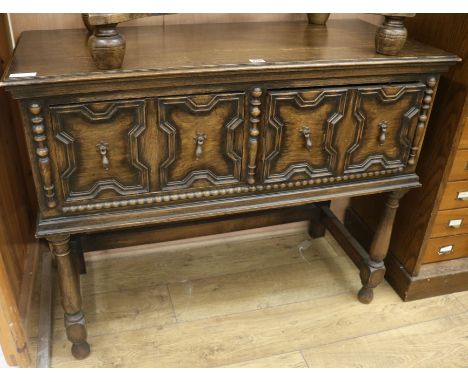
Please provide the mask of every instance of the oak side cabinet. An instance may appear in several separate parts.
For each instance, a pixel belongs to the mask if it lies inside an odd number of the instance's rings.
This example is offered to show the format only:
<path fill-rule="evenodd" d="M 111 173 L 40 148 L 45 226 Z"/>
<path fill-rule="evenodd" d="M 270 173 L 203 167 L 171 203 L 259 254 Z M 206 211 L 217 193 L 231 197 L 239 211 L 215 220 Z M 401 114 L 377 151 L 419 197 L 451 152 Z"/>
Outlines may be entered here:
<path fill-rule="evenodd" d="M 35 31 L 22 34 L 2 83 L 19 101 L 39 205 L 37 236 L 47 239 L 56 259 L 67 333 L 74 357 L 85 358 L 90 352 L 80 294 L 79 278 L 70 248 L 70 239 L 74 235 L 186 221 L 196 223 L 211 218 L 292 207 L 303 208 L 321 202 L 311 215 L 313 236 L 323 235 L 323 216 L 327 201 L 341 197 L 385 193 L 386 201 L 369 252 L 362 254 L 359 263 L 362 286 L 357 298 L 364 303 L 372 302 L 374 288 L 382 281 L 385 271 L 384 262 L 399 201 L 408 190 L 421 185 L 415 171 L 440 76 L 460 59 L 455 55 L 410 40 L 397 55 L 387 56 L 376 53 L 374 45 L 375 26 L 356 20 L 330 21 L 326 26 L 298 22 L 191 25 L 121 28 L 126 40 L 126 54 L 120 70 L 98 70 L 87 51 L 87 30 Z"/>

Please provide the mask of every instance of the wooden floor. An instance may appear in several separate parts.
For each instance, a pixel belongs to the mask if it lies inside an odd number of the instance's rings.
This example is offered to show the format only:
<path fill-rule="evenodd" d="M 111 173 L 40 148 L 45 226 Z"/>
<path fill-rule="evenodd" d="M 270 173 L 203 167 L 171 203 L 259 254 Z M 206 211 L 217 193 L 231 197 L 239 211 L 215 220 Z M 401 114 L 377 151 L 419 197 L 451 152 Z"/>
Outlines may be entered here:
<path fill-rule="evenodd" d="M 386 282 L 376 290 L 374 303 L 367 305 L 360 304 L 355 296 L 360 286 L 358 271 L 330 236 L 311 241 L 302 225 L 289 225 L 280 232 L 242 234 L 241 240 L 228 236 L 223 239 L 194 241 L 190 248 L 185 245 L 154 246 L 88 254 L 88 273 L 81 278 L 92 355 L 82 361 L 73 360 L 62 322 L 62 311 L 58 304 L 55 310 L 52 367 L 461 367 L 468 367 L 468 292 L 404 303 Z"/>

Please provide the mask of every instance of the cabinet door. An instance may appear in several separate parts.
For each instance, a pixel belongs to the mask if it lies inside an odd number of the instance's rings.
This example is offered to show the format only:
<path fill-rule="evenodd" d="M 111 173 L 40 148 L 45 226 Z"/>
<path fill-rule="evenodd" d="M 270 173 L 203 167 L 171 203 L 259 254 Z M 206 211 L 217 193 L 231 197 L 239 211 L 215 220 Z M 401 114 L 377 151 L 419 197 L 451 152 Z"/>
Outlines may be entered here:
<path fill-rule="evenodd" d="M 335 140 L 335 129 L 341 124 L 346 103 L 347 88 L 303 90 L 269 91 L 266 100 L 267 107 L 265 124 L 262 143 L 263 149 L 262 161 L 263 165 L 262 177 L 265 183 L 304 180 L 332 175 L 337 160 L 337 144 Z"/>
<path fill-rule="evenodd" d="M 244 178 L 246 133 L 246 126 L 244 122 L 244 93 L 232 93 L 230 94 L 213 94 L 158 98 L 158 148 L 161 160 L 159 167 L 160 186 L 162 190 L 197 188 L 241 183 Z"/>
<path fill-rule="evenodd" d="M 407 165 L 421 107 L 425 86 L 421 84 L 409 84 L 405 85 L 385 86 L 380 85 L 361 87 L 353 90 L 352 115 L 352 121 L 347 121 L 347 129 L 353 133 L 353 142 L 346 151 L 344 174 L 349 174 L 365 172 L 370 170 L 374 171 L 388 171 L 394 169 L 402 169 Z"/>
<path fill-rule="evenodd" d="M 149 191 L 149 165 L 143 142 L 147 129 L 144 100 L 130 100 L 68 105 L 50 106 L 50 110 L 54 137 L 53 144 L 55 160 L 64 200 L 66 202 L 91 199 L 110 199 L 117 196 L 141 194 Z"/>

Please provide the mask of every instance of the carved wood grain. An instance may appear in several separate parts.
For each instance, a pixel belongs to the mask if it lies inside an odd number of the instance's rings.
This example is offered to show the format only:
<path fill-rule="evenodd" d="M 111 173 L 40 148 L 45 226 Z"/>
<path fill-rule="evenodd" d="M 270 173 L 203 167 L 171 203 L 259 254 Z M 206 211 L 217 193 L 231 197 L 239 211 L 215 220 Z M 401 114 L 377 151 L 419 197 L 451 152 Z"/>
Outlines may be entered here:
<path fill-rule="evenodd" d="M 160 188 L 164 190 L 183 189 L 187 188 L 213 185 L 217 186 L 238 183 L 242 182 L 242 165 L 244 153 L 244 94 L 240 93 L 230 94 L 200 95 L 177 97 L 158 98 L 158 127 L 163 136 L 157 148 L 163 152 L 165 156 L 159 167 Z M 196 143 L 194 139 L 199 134 L 205 136 L 202 153 L 198 159 L 196 153 Z"/>
<path fill-rule="evenodd" d="M 60 178 L 65 202 L 102 198 L 118 195 L 130 195 L 149 192 L 149 168 L 141 161 L 141 136 L 146 129 L 145 116 L 145 101 L 141 100 L 132 101 L 106 102 L 90 104 L 81 104 L 50 107 L 53 128 L 58 152 L 64 151 L 63 157 L 58 153 L 57 157 L 63 159 L 58 163 L 60 170 Z M 96 145 L 104 143 L 108 145 L 109 170 L 102 166 L 102 157 L 96 149 Z M 127 112 L 129 121 L 125 121 L 125 112 Z M 103 196 L 104 191 L 113 191 Z M 120 153 L 116 154 L 117 148 Z"/>
<path fill-rule="evenodd" d="M 423 96 L 424 84 L 408 84 L 408 85 L 357 87 L 353 109 L 353 122 L 355 134 L 354 143 L 347 149 L 345 158 L 344 173 L 347 174 L 371 170 L 399 168 L 407 166 L 412 139 L 414 135 Z M 381 142 L 381 123 L 386 123 L 385 142 Z"/>
<path fill-rule="evenodd" d="M 346 102 L 346 88 L 332 89 L 270 91 L 267 95 L 267 119 L 263 141 L 264 148 L 263 161 L 263 179 L 265 183 L 282 182 L 293 180 L 331 176 L 335 167 L 338 148 L 334 139 L 334 133 L 343 116 Z M 302 132 L 303 127 L 309 128 L 312 144 L 310 150 Z"/>
<path fill-rule="evenodd" d="M 255 183 L 257 163 L 258 143 L 258 137 L 260 133 L 259 129 L 260 117 L 262 113 L 261 108 L 261 97 L 263 93 L 262 89 L 258 87 L 251 90 L 249 104 L 250 102 L 249 116 L 250 128 L 249 133 L 248 148 L 249 152 L 248 167 L 248 171 L 247 182 L 251 185 Z"/>
<path fill-rule="evenodd" d="M 57 205 L 55 193 L 55 187 L 53 183 L 53 178 L 51 172 L 51 167 L 49 155 L 49 151 L 45 129 L 44 118 L 42 114 L 43 112 L 41 105 L 35 101 L 29 104 L 29 111 L 31 115 L 30 119 L 33 138 L 36 144 L 35 152 L 37 157 L 38 167 L 42 182 L 42 187 L 48 208 L 52 209 L 56 207 Z"/>

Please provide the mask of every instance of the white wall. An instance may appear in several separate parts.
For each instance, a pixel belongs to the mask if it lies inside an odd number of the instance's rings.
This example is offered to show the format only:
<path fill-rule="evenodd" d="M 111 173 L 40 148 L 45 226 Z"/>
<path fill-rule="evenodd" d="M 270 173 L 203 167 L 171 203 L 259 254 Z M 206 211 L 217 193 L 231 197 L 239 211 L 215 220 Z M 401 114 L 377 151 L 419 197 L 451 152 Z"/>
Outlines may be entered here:
<path fill-rule="evenodd" d="M 1 348 L 0 346 L 0 368 L 4 368 L 9 367 L 6 362 Z"/>

